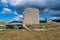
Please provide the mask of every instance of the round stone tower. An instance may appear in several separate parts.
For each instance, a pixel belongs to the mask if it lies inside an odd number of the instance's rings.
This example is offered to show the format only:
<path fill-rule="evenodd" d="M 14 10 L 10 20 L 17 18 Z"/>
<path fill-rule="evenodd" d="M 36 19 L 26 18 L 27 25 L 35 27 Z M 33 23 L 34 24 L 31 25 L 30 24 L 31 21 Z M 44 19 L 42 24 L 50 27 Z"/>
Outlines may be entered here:
<path fill-rule="evenodd" d="M 24 18 L 23 16 L 24 19 L 23 24 L 39 24 L 39 10 L 35 8 L 26 8 L 24 11 Z"/>

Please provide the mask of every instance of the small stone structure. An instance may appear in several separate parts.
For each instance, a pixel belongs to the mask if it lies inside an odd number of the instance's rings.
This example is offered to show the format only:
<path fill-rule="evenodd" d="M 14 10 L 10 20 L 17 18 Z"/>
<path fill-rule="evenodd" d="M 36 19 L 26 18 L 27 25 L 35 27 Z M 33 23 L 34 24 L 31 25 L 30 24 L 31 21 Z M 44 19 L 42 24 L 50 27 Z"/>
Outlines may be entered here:
<path fill-rule="evenodd" d="M 48 18 L 46 18 L 46 23 L 51 23 L 52 21 L 53 20 L 48 20 Z"/>

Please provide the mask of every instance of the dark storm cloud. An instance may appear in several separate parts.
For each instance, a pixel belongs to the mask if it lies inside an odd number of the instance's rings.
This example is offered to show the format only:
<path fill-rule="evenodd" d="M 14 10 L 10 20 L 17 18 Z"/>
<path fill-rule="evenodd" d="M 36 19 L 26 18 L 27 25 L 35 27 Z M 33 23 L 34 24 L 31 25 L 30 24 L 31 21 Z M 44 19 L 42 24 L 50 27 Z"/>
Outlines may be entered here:
<path fill-rule="evenodd" d="M 52 16 L 56 17 L 60 17 L 60 10 L 50 10 L 49 12 Z"/>
<path fill-rule="evenodd" d="M 21 3 L 19 3 L 19 5 L 16 6 L 15 4 L 15 6 L 17 10 L 25 9 L 25 8 L 29 8 L 29 7 L 38 8 L 40 11 L 42 10 L 43 13 L 50 13 L 52 17 L 53 16 L 53 17 L 60 17 L 60 0 L 36 0 L 36 1 L 35 0 L 32 0 L 32 1 L 27 1 L 27 0 L 25 2 L 22 1 Z M 22 3 L 22 4 L 21 4 Z M 52 10 L 53 10 L 53 11 Z M 51 11 L 52 11 L 52 12 Z"/>
<path fill-rule="evenodd" d="M 2 3 L 7 5 L 7 3 L 17 8 L 17 9 L 21 9 L 29 7 L 33 7 L 38 8 L 41 10 L 41 9 L 48 8 L 54 10 L 60 10 L 60 0 L 1 0 Z"/>
<path fill-rule="evenodd" d="M 28 7 L 32 7 L 37 8 L 41 10 L 45 9 L 46 8 L 53 10 L 60 10 L 60 0 L 1 0 L 1 2 L 7 4 L 7 3 L 15 7 L 17 8 L 15 9 L 23 9 Z"/>
<path fill-rule="evenodd" d="M 53 10 L 60 10 L 60 0 L 49 0 L 51 1 L 48 0 L 47 3 L 47 8 L 49 8 Z"/>
<path fill-rule="evenodd" d="M 17 9 L 21 9 L 29 7 L 32 7 L 37 8 L 41 10 L 47 8 L 53 10 L 60 10 L 60 0 L 38 0 L 34 1 L 36 0 L 28 1 L 26 0 L 25 2 L 21 1 L 23 2 L 19 3 L 19 5 L 15 6 Z M 22 3 L 24 4 L 21 4 Z"/>
<path fill-rule="evenodd" d="M 52 16 L 60 16 L 60 0 L 2 0 L 1 2 L 7 3 L 15 7 L 16 9 L 21 11 L 26 8 L 31 7 L 40 9 L 40 12 L 42 9 L 42 12 L 47 13 L 51 13 Z M 54 12 L 50 12 L 53 10 L 54 10 Z M 49 10 L 46 10 L 47 9 Z"/>

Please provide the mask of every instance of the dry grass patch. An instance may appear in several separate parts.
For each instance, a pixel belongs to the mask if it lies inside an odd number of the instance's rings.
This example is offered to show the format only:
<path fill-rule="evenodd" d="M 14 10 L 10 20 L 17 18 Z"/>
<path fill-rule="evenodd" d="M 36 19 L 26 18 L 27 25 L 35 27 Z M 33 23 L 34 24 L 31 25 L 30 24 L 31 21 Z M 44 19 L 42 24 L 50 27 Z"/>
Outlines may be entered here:
<path fill-rule="evenodd" d="M 4 31 L 0 31 L 0 40 L 60 40 L 60 30 L 56 31 L 45 31 L 37 32 L 33 31 L 29 32 L 31 31 L 27 31 L 15 30 L 6 30 Z"/>

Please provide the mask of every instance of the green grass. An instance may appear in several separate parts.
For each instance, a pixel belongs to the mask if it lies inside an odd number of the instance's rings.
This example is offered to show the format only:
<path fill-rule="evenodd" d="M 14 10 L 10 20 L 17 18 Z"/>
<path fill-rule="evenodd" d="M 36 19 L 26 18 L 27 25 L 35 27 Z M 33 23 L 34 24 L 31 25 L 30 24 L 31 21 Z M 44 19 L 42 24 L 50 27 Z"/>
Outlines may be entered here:
<path fill-rule="evenodd" d="M 2 29 L 2 26 L 0 26 L 0 29 Z"/>
<path fill-rule="evenodd" d="M 60 26 L 60 23 L 41 23 L 39 24 L 27 25 L 29 27 L 41 27 L 41 29 L 44 25 L 46 29 L 47 28 L 55 28 Z"/>

